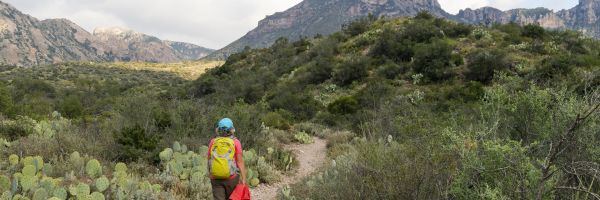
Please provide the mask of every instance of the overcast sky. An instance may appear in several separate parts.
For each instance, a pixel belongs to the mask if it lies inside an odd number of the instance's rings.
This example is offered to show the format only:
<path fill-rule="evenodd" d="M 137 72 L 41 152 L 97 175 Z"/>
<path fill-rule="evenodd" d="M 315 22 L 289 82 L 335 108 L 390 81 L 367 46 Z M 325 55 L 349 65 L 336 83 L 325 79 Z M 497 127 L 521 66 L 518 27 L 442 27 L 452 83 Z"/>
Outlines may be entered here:
<path fill-rule="evenodd" d="M 257 26 L 258 21 L 269 15 L 279 11 L 283 11 L 303 0 L 0 0 L 11 4 L 23 12 L 39 19 L 56 18 L 66 18 L 78 24 L 90 32 L 96 27 L 105 26 L 119 26 L 128 28 L 164 39 L 188 42 L 215 49 L 223 47 L 242 36 L 252 29 Z M 438 0 L 443 8 L 450 13 L 457 13 L 459 9 L 468 7 L 475 8 L 486 6 L 492 6 L 503 10 L 520 7 L 530 8 L 542 6 L 557 10 L 565 8 L 571 8 L 577 4 L 577 0 Z"/>

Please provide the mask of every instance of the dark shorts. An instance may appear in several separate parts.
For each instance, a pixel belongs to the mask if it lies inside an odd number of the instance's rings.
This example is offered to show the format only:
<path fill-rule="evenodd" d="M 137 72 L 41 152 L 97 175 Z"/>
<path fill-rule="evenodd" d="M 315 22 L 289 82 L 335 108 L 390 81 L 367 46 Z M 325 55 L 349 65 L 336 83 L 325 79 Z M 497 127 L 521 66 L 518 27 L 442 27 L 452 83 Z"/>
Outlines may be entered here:
<path fill-rule="evenodd" d="M 230 196 L 239 182 L 239 176 L 234 177 L 236 178 L 224 180 L 215 179 L 211 180 L 212 189 L 213 195 L 214 200 L 228 200 Z"/>

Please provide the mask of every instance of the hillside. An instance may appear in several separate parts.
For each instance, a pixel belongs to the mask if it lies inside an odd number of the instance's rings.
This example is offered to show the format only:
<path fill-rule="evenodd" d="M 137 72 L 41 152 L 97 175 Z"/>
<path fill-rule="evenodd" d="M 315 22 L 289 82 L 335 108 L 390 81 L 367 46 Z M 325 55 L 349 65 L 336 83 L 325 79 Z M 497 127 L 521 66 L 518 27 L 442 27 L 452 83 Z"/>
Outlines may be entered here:
<path fill-rule="evenodd" d="M 30 66 L 76 61 L 136 61 L 159 62 L 174 62 L 186 60 L 194 60 L 202 57 L 213 51 L 191 44 L 176 42 L 163 41 L 158 38 L 129 30 L 117 28 L 99 28 L 93 35 L 76 24 L 66 19 L 49 19 L 41 21 L 23 13 L 11 6 L 0 1 L 0 37 L 2 41 L 0 45 L 0 63 L 9 65 Z"/>
<path fill-rule="evenodd" d="M 196 97 L 229 105 L 239 101 L 268 108 L 271 112 L 265 122 L 267 126 L 285 128 L 296 123 L 291 130 L 311 133 L 328 139 L 328 154 L 333 161 L 329 167 L 300 183 L 281 190 L 278 198 L 290 199 L 572 199 L 586 194 L 597 195 L 598 185 L 592 183 L 597 177 L 599 140 L 595 136 L 600 125 L 600 75 L 599 42 L 573 32 L 550 31 L 534 25 L 520 26 L 516 24 L 498 25 L 488 28 L 458 24 L 420 13 L 415 19 L 387 19 L 374 21 L 368 18 L 351 23 L 342 30 L 329 36 L 294 42 L 279 38 L 270 48 L 244 51 L 230 56 L 222 67 L 213 69 L 196 81 L 194 91 Z"/>
<path fill-rule="evenodd" d="M 257 27 L 236 41 L 210 55 L 209 58 L 224 58 L 233 53 L 240 52 L 247 46 L 254 48 L 263 48 L 269 46 L 280 37 L 285 37 L 294 42 L 302 37 L 312 37 L 316 35 L 327 35 L 340 30 L 344 24 L 359 18 L 366 17 L 371 14 L 377 17 L 384 16 L 398 17 L 403 16 L 413 16 L 421 11 L 427 11 L 437 16 L 465 23 L 478 24 L 508 23 L 513 22 L 523 25 L 528 24 L 538 24 L 546 28 L 559 29 L 568 29 L 580 31 L 591 37 L 600 38 L 600 24 L 598 16 L 600 16 L 600 0 L 581 0 L 576 7 L 566 10 L 555 12 L 545 8 L 527 9 L 514 9 L 506 11 L 502 11 L 495 8 L 487 7 L 474 10 L 470 9 L 461 10 L 457 15 L 448 14 L 441 8 L 437 0 L 353 0 L 343 1 L 331 0 L 321 1 L 305 0 L 297 5 L 285 11 L 273 14 L 260 21 Z"/>
<path fill-rule="evenodd" d="M 99 63 L 82 62 L 25 68 L 2 66 L 0 77 L 0 191 L 5 198 L 47 199 L 51 195 L 60 199 L 79 198 L 133 199 L 211 199 L 210 183 L 207 177 L 206 144 L 215 134 L 215 122 L 224 117 L 232 117 L 236 128 L 235 135 L 244 146 L 243 158 L 248 168 L 249 183 L 258 196 L 273 196 L 271 186 L 290 183 L 277 191 L 277 199 L 573 199 L 597 196 L 600 187 L 597 183 L 600 159 L 600 90 L 600 42 L 571 31 L 551 31 L 535 25 L 499 24 L 489 27 L 455 23 L 423 12 L 412 18 L 363 18 L 350 23 L 341 31 L 330 35 L 295 41 L 279 39 L 269 48 L 245 50 L 229 57 L 222 66 L 211 69 L 194 80 L 161 68 L 176 68 L 171 65 L 136 63 Z M 307 160 L 317 166 L 304 168 Z M 310 158 L 303 154 L 320 150 Z M 311 147 L 311 151 L 296 152 Z"/>

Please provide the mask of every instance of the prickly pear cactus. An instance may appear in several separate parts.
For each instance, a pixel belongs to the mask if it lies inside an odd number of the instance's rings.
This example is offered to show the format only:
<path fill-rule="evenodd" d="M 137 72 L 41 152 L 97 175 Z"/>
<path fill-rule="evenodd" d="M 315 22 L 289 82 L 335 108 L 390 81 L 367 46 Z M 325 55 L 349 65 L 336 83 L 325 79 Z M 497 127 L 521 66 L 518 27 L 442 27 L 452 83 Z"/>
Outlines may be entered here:
<path fill-rule="evenodd" d="M 180 143 L 176 141 L 176 142 L 173 143 L 173 150 L 176 152 L 182 152 L 182 149 Z"/>
<path fill-rule="evenodd" d="M 101 193 L 97 192 L 93 192 L 91 195 L 91 200 L 105 200 L 105 196 Z"/>
<path fill-rule="evenodd" d="M 36 167 L 35 167 L 32 165 L 25 165 L 22 170 L 22 174 L 25 176 L 35 176 L 37 172 Z"/>
<path fill-rule="evenodd" d="M 38 189 L 34 192 L 32 200 L 44 200 L 48 199 L 48 193 L 46 189 L 42 188 L 41 188 L 39 189 Z"/>
<path fill-rule="evenodd" d="M 14 166 L 13 167 L 17 165 L 19 162 L 19 156 L 18 156 L 14 154 L 13 154 L 9 156 L 9 162 L 10 166 Z"/>
<path fill-rule="evenodd" d="M 91 178 L 95 178 L 101 175 L 102 173 L 102 167 L 99 161 L 95 159 L 91 159 L 93 160 L 89 160 L 86 165 L 86 171 L 87 175 L 91 177 Z"/>
<path fill-rule="evenodd" d="M 9 178 L 3 175 L 0 175 L 0 193 L 5 193 L 3 192 L 10 191 L 11 189 L 11 182 Z"/>
<path fill-rule="evenodd" d="M 61 200 L 65 200 L 66 199 L 68 195 L 66 189 L 62 188 L 58 188 L 53 191 L 53 196 Z"/>
<path fill-rule="evenodd" d="M 24 177 L 20 178 L 20 184 L 23 191 L 28 191 L 37 186 L 37 177 L 31 176 L 22 176 Z"/>
<path fill-rule="evenodd" d="M 164 149 L 161 153 L 160 151 L 159 156 L 161 160 L 162 161 L 167 162 L 172 159 L 173 154 L 173 150 L 169 148 Z"/>
<path fill-rule="evenodd" d="M 128 169 L 127 165 L 124 163 L 120 162 L 116 164 L 115 167 L 115 171 L 118 172 L 124 172 L 126 173 Z"/>
<path fill-rule="evenodd" d="M 95 180 L 95 186 L 98 192 L 104 192 L 110 185 L 110 181 L 104 176 L 101 177 Z"/>
<path fill-rule="evenodd" d="M 306 133 L 304 132 L 299 132 L 294 135 L 295 140 L 301 143 L 306 144 L 314 143 L 314 141 L 312 137 Z"/>

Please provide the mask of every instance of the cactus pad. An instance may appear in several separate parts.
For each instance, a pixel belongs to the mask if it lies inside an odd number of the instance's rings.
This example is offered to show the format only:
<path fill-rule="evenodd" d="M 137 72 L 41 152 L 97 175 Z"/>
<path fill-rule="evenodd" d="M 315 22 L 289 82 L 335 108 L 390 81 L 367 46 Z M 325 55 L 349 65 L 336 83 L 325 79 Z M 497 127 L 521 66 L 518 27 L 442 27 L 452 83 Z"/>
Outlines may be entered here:
<path fill-rule="evenodd" d="M 159 156 L 161 160 L 162 161 L 166 162 L 170 160 L 171 160 L 171 159 L 173 155 L 173 150 L 169 148 L 164 149 L 161 153 L 160 151 Z"/>
<path fill-rule="evenodd" d="M 76 187 L 76 193 L 77 195 L 75 196 L 85 196 L 90 194 L 90 189 L 89 185 L 88 185 L 84 183 L 79 183 Z"/>
<path fill-rule="evenodd" d="M 65 200 L 67 197 L 67 191 L 63 188 L 58 188 L 53 191 L 53 196 L 61 200 Z"/>
<path fill-rule="evenodd" d="M 95 180 L 95 186 L 98 192 L 104 192 L 110 185 L 110 181 L 104 176 L 101 177 Z"/>
<path fill-rule="evenodd" d="M 173 144 L 173 151 L 178 152 L 182 152 L 181 146 L 179 142 L 175 141 Z"/>
<path fill-rule="evenodd" d="M 9 178 L 3 175 L 0 175 L 0 193 L 2 193 L 6 191 L 10 191 L 11 187 L 11 182 Z"/>
<path fill-rule="evenodd" d="M 101 193 L 97 192 L 95 192 L 91 194 L 91 200 L 105 200 L 105 196 Z"/>
<path fill-rule="evenodd" d="M 87 175 L 93 178 L 100 176 L 102 173 L 102 167 L 99 161 L 95 159 L 91 159 L 93 160 L 88 161 L 86 165 L 86 171 Z"/>
<path fill-rule="evenodd" d="M 19 162 L 19 156 L 18 156 L 14 154 L 13 154 L 9 156 L 9 164 L 12 166 L 16 166 Z"/>
<path fill-rule="evenodd" d="M 48 193 L 46 189 L 42 188 L 41 188 L 39 189 L 38 189 L 34 192 L 32 200 L 44 200 L 48 199 Z"/>
<path fill-rule="evenodd" d="M 115 167 L 115 171 L 120 172 L 127 172 L 128 168 L 126 164 L 121 162 L 120 162 L 116 164 Z"/>
<path fill-rule="evenodd" d="M 22 174 L 25 176 L 35 176 L 37 172 L 35 167 L 32 165 L 25 165 L 22 170 Z"/>
<path fill-rule="evenodd" d="M 20 180 L 21 188 L 22 186 L 23 191 L 28 191 L 36 186 L 37 182 L 37 177 L 33 176 L 23 176 Z"/>

